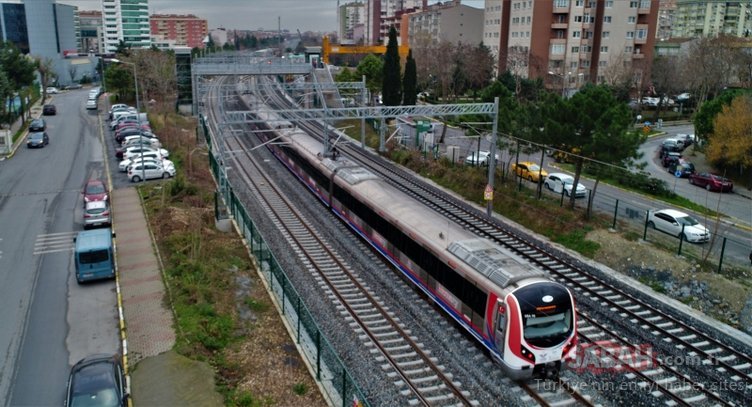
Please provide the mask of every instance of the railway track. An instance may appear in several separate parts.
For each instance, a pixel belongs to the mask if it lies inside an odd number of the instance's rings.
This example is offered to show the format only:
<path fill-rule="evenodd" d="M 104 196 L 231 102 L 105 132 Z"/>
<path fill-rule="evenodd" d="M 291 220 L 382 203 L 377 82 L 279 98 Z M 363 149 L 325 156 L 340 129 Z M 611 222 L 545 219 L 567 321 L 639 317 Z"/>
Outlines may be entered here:
<path fill-rule="evenodd" d="M 752 358 L 696 328 L 577 266 L 544 250 L 540 245 L 510 230 L 498 220 L 488 218 L 477 209 L 419 180 L 409 173 L 393 166 L 379 157 L 347 144 L 339 144 L 339 150 L 383 177 L 430 208 L 481 236 L 488 238 L 512 250 L 548 272 L 556 279 L 623 320 L 645 334 L 644 341 L 656 344 L 656 349 L 665 352 L 666 356 L 653 358 L 649 367 L 624 368 L 626 380 L 636 380 L 641 389 L 649 389 L 653 397 L 670 405 L 695 405 L 699 404 L 726 405 L 744 405 L 752 402 Z M 622 339 L 623 333 L 598 322 L 593 318 L 584 314 L 583 320 L 589 324 L 583 327 L 581 339 L 593 343 L 608 340 L 637 349 Z M 673 366 L 662 360 L 667 356 L 686 360 L 690 357 L 698 363 L 691 366 Z M 320 128 L 307 122 L 298 122 L 299 127 L 305 128 L 312 134 L 320 134 Z M 715 384 L 728 383 L 722 390 Z M 596 330 L 595 334 L 587 335 L 589 330 Z M 274 95 L 266 95 L 271 100 Z M 285 103 L 280 99 L 275 103 Z"/>
<path fill-rule="evenodd" d="M 347 320 L 356 324 L 360 339 L 376 349 L 378 362 L 411 405 L 441 406 L 478 405 L 453 377 L 410 332 L 378 298 L 340 254 L 334 251 L 331 247 L 278 189 L 275 184 L 255 162 L 250 154 L 236 154 L 245 149 L 235 137 L 226 137 L 227 149 L 237 153 L 231 157 L 237 177 L 241 178 L 291 246 L 295 254 L 308 271 L 316 274 L 326 295 L 334 301 Z"/>

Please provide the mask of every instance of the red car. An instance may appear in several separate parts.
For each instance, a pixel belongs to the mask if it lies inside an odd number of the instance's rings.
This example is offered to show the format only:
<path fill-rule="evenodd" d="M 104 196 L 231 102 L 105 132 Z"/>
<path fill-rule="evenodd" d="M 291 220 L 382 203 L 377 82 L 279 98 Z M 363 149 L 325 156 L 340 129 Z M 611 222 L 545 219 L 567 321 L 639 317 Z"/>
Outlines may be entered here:
<path fill-rule="evenodd" d="M 101 180 L 95 179 L 90 179 L 86 184 L 82 193 L 84 197 L 84 207 L 88 202 L 99 201 L 107 201 L 108 199 L 107 189 L 105 185 Z"/>
<path fill-rule="evenodd" d="M 704 172 L 702 173 L 694 173 L 689 176 L 689 182 L 690 184 L 706 188 L 708 191 L 731 192 L 733 191 L 733 185 L 732 181 L 719 175 Z"/>

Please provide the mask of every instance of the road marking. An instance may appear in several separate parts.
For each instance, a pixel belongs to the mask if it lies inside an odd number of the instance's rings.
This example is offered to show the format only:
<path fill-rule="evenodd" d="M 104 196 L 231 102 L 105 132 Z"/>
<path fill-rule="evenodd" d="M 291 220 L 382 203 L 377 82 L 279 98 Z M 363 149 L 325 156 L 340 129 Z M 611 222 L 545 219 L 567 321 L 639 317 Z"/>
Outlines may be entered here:
<path fill-rule="evenodd" d="M 71 251 L 75 249 L 75 244 L 72 238 L 79 232 L 59 232 L 61 233 L 42 234 L 38 235 L 34 245 L 33 255 L 38 255 L 59 252 Z"/>

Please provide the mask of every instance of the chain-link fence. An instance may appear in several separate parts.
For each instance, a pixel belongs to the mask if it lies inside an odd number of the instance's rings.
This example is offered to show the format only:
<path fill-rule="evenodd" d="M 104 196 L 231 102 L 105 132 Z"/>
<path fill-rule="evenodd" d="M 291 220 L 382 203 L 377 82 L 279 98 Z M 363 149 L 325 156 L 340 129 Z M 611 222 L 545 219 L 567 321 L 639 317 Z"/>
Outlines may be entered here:
<path fill-rule="evenodd" d="M 357 405 L 362 406 L 369 405 L 356 383 L 317 324 L 314 316 L 308 309 L 265 241 L 246 209 L 244 204 L 234 192 L 232 187 L 213 151 L 211 133 L 203 117 L 200 122 L 211 153 L 209 157 L 211 170 L 219 187 L 218 199 L 226 205 L 228 214 L 234 218 L 241 234 L 260 267 L 263 276 L 276 302 L 294 335 L 296 342 L 302 350 L 302 356 L 306 358 L 310 366 L 314 369 L 315 379 L 319 382 L 331 404 L 337 406 Z"/>

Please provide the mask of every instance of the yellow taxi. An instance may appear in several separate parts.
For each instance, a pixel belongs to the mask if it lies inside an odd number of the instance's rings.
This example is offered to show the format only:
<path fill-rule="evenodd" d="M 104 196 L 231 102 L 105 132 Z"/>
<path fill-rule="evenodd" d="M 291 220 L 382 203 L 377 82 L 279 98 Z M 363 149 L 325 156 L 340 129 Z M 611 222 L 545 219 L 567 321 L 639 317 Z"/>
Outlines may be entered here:
<path fill-rule="evenodd" d="M 518 176 L 526 179 L 532 182 L 540 182 L 548 176 L 548 173 L 544 170 L 542 170 L 538 164 L 532 162 L 522 161 L 524 162 L 512 163 L 511 168 L 512 172 Z"/>

